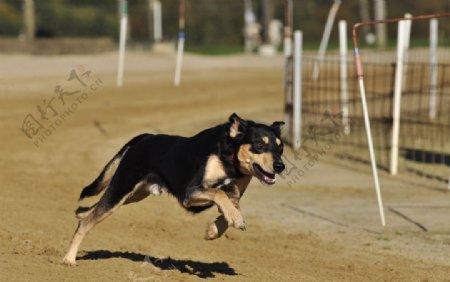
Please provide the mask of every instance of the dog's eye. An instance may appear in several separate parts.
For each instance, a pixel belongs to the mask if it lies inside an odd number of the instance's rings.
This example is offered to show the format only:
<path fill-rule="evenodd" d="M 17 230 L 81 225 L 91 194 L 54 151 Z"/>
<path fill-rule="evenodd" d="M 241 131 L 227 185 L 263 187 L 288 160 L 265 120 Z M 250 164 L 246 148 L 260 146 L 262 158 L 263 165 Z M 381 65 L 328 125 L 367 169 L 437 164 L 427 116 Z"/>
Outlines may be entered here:
<path fill-rule="evenodd" d="M 259 141 L 260 142 L 256 142 L 255 145 L 254 143 L 255 149 L 260 150 L 262 150 L 264 148 L 265 144 L 263 142 Z"/>

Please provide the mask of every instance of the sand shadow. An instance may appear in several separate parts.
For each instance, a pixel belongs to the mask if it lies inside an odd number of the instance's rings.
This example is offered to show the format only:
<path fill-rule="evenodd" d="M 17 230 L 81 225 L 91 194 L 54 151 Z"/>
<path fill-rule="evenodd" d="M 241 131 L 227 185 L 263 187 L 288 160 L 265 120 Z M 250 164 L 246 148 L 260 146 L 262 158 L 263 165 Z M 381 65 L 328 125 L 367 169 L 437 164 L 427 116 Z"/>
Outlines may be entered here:
<path fill-rule="evenodd" d="M 225 262 L 214 262 L 210 263 L 188 260 L 182 260 L 170 258 L 159 258 L 155 257 L 132 252 L 124 252 L 116 251 L 114 252 L 106 250 L 98 250 L 96 251 L 89 251 L 84 255 L 76 259 L 81 260 L 95 260 L 100 259 L 121 258 L 130 260 L 136 262 L 140 262 L 144 264 L 148 263 L 148 264 L 161 270 L 176 270 L 182 273 L 185 273 L 196 276 L 200 278 L 211 278 L 215 277 L 215 273 L 234 276 L 239 274 Z"/>

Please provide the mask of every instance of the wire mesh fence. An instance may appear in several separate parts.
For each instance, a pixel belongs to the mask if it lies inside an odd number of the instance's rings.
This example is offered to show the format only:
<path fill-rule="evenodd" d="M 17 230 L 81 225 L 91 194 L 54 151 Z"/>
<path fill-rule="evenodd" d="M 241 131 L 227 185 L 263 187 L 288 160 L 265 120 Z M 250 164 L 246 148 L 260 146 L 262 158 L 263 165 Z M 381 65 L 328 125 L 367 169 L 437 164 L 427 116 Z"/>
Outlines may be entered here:
<path fill-rule="evenodd" d="M 405 65 L 404 82 L 401 107 L 400 136 L 399 146 L 400 150 L 399 172 L 410 172 L 444 182 L 448 181 L 450 161 L 450 64 L 445 63 L 436 65 L 437 79 L 435 84 L 430 83 L 430 64 L 421 62 L 410 62 Z M 320 65 L 320 77 L 316 80 L 312 80 L 312 71 L 316 58 L 309 56 L 305 56 L 302 64 L 303 71 L 302 86 L 303 101 L 302 106 L 302 131 L 303 149 L 307 151 L 318 147 L 313 145 L 318 142 L 333 143 L 333 153 L 342 158 L 369 163 L 369 157 L 360 97 L 357 82 L 351 74 L 355 73 L 353 60 L 347 60 L 348 80 L 348 101 L 343 101 L 341 97 L 341 83 L 339 73 L 339 57 L 328 56 Z M 378 167 L 387 171 L 390 165 L 392 117 L 395 63 L 383 62 L 367 62 L 363 64 L 365 75 L 366 92 L 372 128 L 372 132 Z M 349 131 L 344 130 L 345 121 L 342 110 L 344 103 L 348 104 Z M 436 113 L 435 117 L 430 117 L 430 98 L 435 94 Z M 340 134 L 338 139 L 335 134 Z"/>

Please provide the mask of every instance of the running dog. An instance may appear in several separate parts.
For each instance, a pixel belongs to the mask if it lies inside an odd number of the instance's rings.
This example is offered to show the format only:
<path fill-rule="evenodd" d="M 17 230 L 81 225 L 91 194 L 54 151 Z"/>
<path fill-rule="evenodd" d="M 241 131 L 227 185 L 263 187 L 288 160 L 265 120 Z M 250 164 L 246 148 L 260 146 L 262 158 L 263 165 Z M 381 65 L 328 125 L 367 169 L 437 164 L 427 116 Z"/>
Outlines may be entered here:
<path fill-rule="evenodd" d="M 283 151 L 283 143 L 280 136 L 281 127 L 285 122 L 275 122 L 270 126 L 243 119 L 232 113 L 228 122 L 205 130 L 192 137 L 145 134 L 134 137 L 117 153 L 93 182 L 82 190 L 80 200 L 100 193 L 105 190 L 99 201 L 89 208 L 80 207 L 75 211 L 79 222 L 63 263 L 74 266 L 79 245 L 86 234 L 98 223 L 110 215 L 120 206 L 140 201 L 150 195 L 156 195 L 167 192 L 177 198 L 182 207 L 193 213 L 198 213 L 216 205 L 222 214 L 208 226 L 205 239 L 215 239 L 220 237 L 229 225 L 245 231 L 245 223 L 240 211 L 239 202 L 253 176 L 264 184 L 271 185 L 276 182 L 275 175 L 280 173 L 286 168 L 281 158 Z"/>

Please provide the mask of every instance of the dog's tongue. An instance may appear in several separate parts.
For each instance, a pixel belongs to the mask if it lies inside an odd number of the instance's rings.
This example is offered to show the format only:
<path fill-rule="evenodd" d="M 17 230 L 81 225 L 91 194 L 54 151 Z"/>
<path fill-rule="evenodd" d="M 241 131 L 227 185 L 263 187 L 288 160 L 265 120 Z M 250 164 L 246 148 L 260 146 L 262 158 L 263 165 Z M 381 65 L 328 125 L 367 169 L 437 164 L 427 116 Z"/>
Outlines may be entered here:
<path fill-rule="evenodd" d="M 263 178 L 264 182 L 270 185 L 273 185 L 276 181 L 276 179 L 275 178 L 271 178 L 265 175 L 263 175 Z"/>

